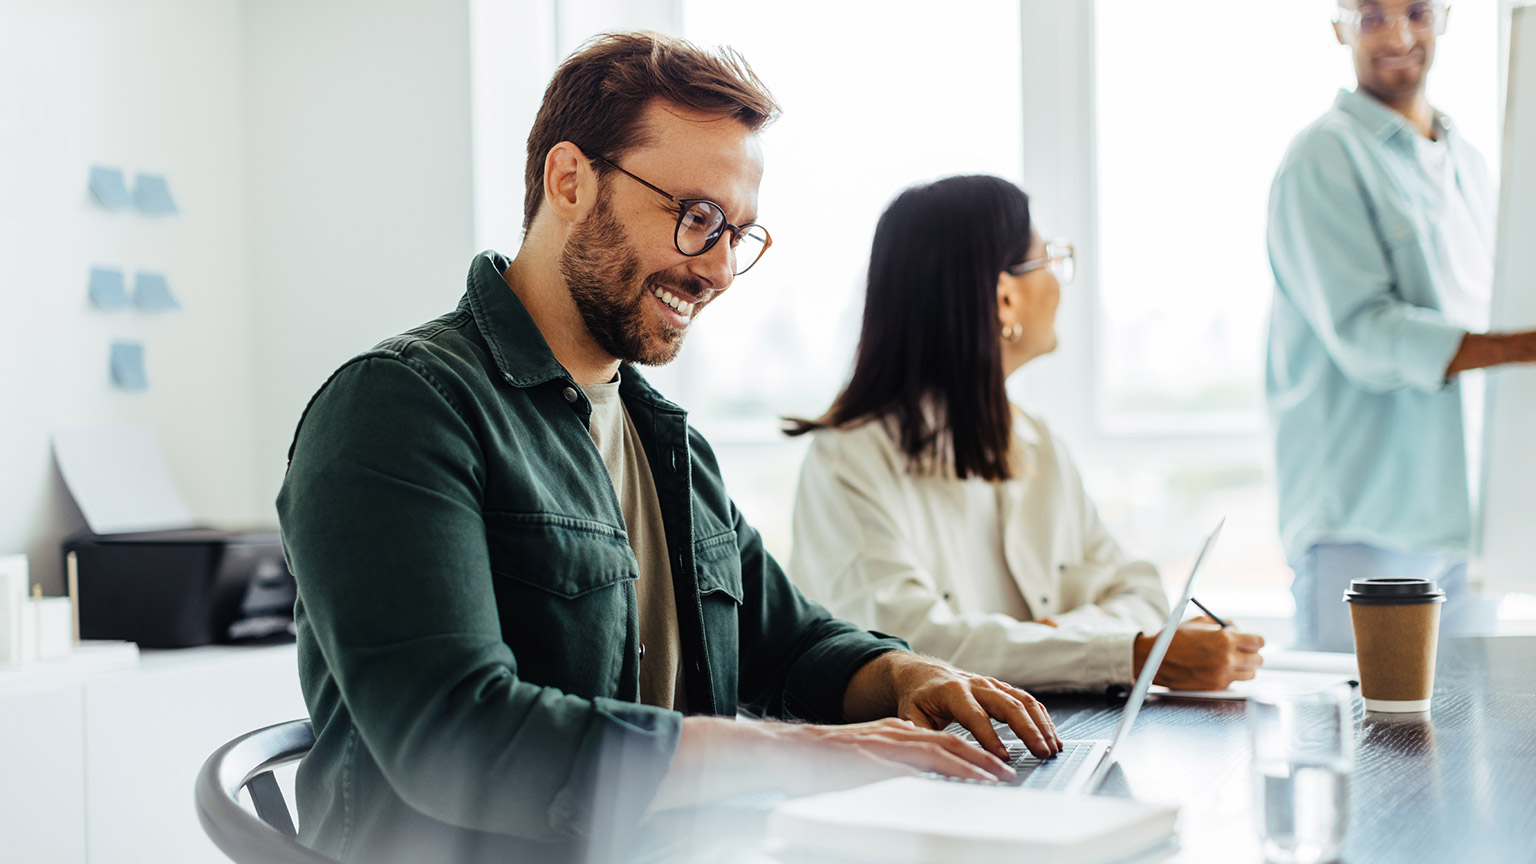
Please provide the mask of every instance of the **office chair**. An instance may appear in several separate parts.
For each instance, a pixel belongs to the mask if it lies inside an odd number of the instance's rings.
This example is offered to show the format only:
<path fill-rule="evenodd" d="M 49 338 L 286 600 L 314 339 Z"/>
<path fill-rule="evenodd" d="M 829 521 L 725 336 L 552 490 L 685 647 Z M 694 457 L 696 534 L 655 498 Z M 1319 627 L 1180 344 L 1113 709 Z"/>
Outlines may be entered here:
<path fill-rule="evenodd" d="M 271 768 L 300 760 L 314 746 L 314 732 L 309 719 L 276 724 L 237 737 L 214 752 L 199 770 L 195 783 L 195 800 L 199 819 L 207 836 L 236 864 L 338 864 L 334 859 L 321 855 L 300 844 L 286 804 Z M 248 788 L 258 816 L 254 816 L 239 804 L 240 789 Z"/>

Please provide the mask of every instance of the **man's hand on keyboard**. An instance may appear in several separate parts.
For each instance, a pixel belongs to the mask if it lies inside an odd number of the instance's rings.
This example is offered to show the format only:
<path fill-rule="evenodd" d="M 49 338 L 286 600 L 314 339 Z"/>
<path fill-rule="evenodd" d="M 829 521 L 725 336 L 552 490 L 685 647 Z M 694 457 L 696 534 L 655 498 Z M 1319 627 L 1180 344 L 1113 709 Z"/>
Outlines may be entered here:
<path fill-rule="evenodd" d="M 854 674 L 845 697 L 845 714 L 851 721 L 893 715 L 925 730 L 941 730 L 954 721 L 970 732 L 987 752 L 1005 762 L 1008 758 L 1007 750 L 990 722 L 994 717 L 1009 727 L 1035 756 L 1046 757 L 1060 752 L 1062 743 L 1045 708 L 1028 692 L 993 678 L 967 673 L 934 659 L 903 651 L 890 651 L 875 658 Z M 992 772 L 1001 779 L 1008 779 L 1004 774 Z"/>
<path fill-rule="evenodd" d="M 920 727 L 904 719 L 886 718 L 857 724 L 786 726 L 779 728 L 812 748 L 806 752 L 813 756 L 821 772 L 841 772 L 846 774 L 860 770 L 877 774 L 883 771 L 889 776 L 930 772 L 959 779 L 982 781 L 1011 781 L 1017 773 L 1002 760 L 955 735 Z"/>

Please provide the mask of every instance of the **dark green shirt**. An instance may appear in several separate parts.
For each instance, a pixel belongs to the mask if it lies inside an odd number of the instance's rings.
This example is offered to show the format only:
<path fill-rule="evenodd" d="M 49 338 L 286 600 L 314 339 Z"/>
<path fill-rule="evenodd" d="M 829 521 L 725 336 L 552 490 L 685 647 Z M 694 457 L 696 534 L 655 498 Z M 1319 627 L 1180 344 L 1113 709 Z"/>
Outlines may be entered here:
<path fill-rule="evenodd" d="M 500 274 L 507 259 L 487 252 L 472 263 L 466 295 L 456 310 L 347 362 L 315 395 L 299 424 L 278 505 L 288 564 L 296 579 L 300 677 L 318 741 L 299 769 L 297 793 L 302 840 L 324 853 L 355 861 L 546 861 L 621 858 L 678 745 L 682 714 L 638 704 L 639 641 L 635 586 L 638 571 L 612 484 L 588 431 L 589 404 Z M 626 367 L 620 394 L 637 427 L 657 487 L 677 603 L 687 704 L 692 712 L 839 722 L 846 683 L 862 663 L 901 644 L 836 619 L 794 589 L 727 495 L 715 457 L 681 411 Z"/>

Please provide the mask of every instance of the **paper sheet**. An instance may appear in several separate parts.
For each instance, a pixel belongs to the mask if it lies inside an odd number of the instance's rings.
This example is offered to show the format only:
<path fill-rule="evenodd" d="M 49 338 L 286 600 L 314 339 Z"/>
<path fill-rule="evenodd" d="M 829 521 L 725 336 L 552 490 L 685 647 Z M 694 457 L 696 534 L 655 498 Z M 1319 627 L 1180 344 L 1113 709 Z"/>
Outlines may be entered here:
<path fill-rule="evenodd" d="M 1319 652 L 1279 649 L 1271 649 L 1260 652 L 1265 660 L 1263 669 L 1271 671 L 1276 670 L 1298 672 L 1331 673 L 1353 679 L 1358 678 L 1358 667 L 1355 654 L 1351 653 Z"/>
<path fill-rule="evenodd" d="M 171 195 L 166 178 L 162 175 L 143 173 L 136 174 L 133 198 L 141 212 L 151 215 L 168 215 L 177 213 L 178 209 Z"/>
<path fill-rule="evenodd" d="M 1151 693 L 1183 698 L 1243 700 L 1249 698 L 1257 688 L 1272 686 L 1301 691 L 1314 690 L 1333 685 L 1358 682 L 1357 660 L 1353 654 L 1272 649 L 1262 652 L 1265 662 L 1254 680 L 1234 682 L 1228 689 L 1217 691 L 1176 691 L 1160 686 L 1153 686 Z"/>
<path fill-rule="evenodd" d="M 120 210 L 134 205 L 134 201 L 127 188 L 122 170 L 106 166 L 93 165 L 90 170 L 90 178 L 89 183 L 92 193 L 103 206 L 111 210 Z"/>
<path fill-rule="evenodd" d="M 134 304 L 141 310 L 154 312 L 176 310 L 181 308 L 179 303 L 170 290 L 167 279 L 163 274 L 139 271 L 135 274 Z"/>
<path fill-rule="evenodd" d="M 148 390 L 148 383 L 144 363 L 144 349 L 142 343 L 118 341 L 110 345 L 110 373 L 114 385 L 123 390 L 136 392 Z"/>
<path fill-rule="evenodd" d="M 88 291 L 91 302 L 99 309 L 108 310 L 120 309 L 129 306 L 129 298 L 126 290 L 122 271 L 109 268 L 93 267 L 90 272 Z"/>
<path fill-rule="evenodd" d="M 112 425 L 55 430 L 53 434 L 54 454 L 66 484 L 93 532 L 98 534 L 191 528 L 197 526 L 172 478 L 155 431 L 146 425 Z"/>

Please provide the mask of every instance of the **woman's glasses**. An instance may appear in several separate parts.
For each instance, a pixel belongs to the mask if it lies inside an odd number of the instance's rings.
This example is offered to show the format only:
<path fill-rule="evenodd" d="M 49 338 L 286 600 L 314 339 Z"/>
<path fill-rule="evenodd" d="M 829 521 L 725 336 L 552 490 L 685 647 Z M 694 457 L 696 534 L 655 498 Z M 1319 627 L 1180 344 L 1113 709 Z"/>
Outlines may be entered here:
<path fill-rule="evenodd" d="M 1005 271 L 1015 276 L 1021 276 L 1038 269 L 1046 268 L 1055 276 L 1058 282 L 1064 285 L 1072 282 L 1075 276 L 1075 253 L 1072 244 L 1063 240 L 1046 242 L 1045 249 L 1046 253 L 1044 257 L 1024 261 L 1007 267 Z"/>

